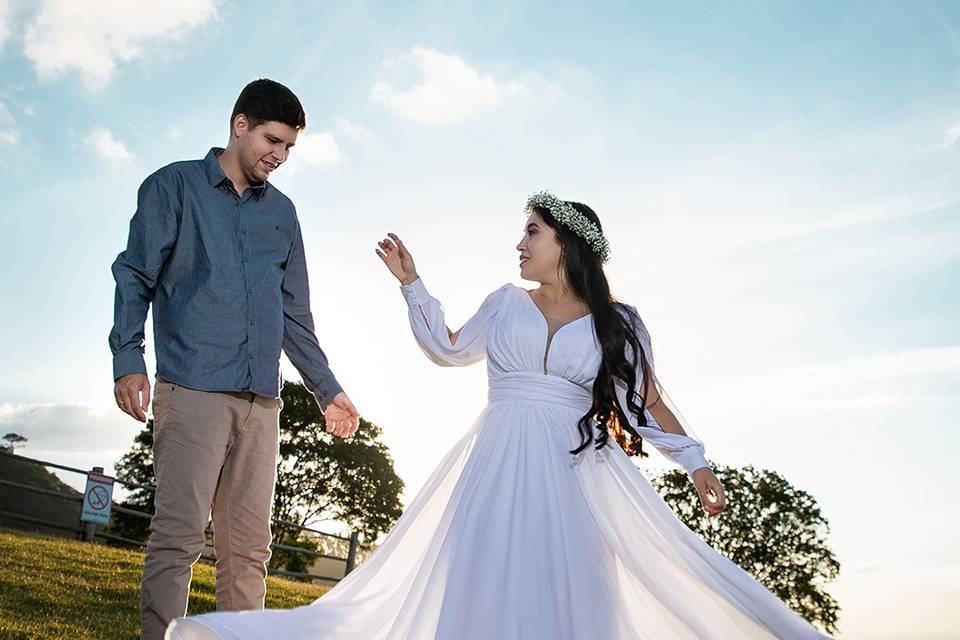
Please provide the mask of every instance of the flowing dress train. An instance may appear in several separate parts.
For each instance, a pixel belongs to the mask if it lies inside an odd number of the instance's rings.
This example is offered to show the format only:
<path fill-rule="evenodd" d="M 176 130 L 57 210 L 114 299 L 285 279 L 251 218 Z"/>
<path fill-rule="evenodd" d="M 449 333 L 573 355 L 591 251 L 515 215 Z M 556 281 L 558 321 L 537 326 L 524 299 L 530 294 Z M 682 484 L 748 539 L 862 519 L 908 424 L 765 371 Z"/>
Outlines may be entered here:
<path fill-rule="evenodd" d="M 591 446 L 575 457 L 568 452 L 581 442 L 576 422 L 591 406 L 591 388 L 602 357 L 590 314 L 552 330 L 548 321 L 524 289 L 507 283 L 487 296 L 452 344 L 441 305 L 419 279 L 401 289 L 407 303 L 412 331 L 424 354 L 441 366 L 461 366 L 487 359 L 489 402 L 446 455 L 379 547 L 363 563 L 314 603 L 292 609 L 211 613 L 175 620 L 166 633 L 169 639 L 272 640 L 276 638 L 344 640 L 769 640 L 818 640 L 827 638 L 745 571 L 710 547 L 682 523 L 613 439 L 599 452 Z M 663 431 L 648 412 L 647 426 L 638 428 L 644 439 L 689 473 L 707 465 L 702 443 L 691 437 Z M 641 324 L 637 331 L 648 354 L 649 334 Z M 618 391 L 624 408 L 626 389 Z"/>

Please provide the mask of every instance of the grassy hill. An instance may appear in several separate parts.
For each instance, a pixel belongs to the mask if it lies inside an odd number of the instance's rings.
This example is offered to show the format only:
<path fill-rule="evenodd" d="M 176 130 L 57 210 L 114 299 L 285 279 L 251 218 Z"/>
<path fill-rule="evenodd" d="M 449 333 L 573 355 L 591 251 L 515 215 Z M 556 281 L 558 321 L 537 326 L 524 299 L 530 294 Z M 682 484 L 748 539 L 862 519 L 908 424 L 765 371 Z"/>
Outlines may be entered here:
<path fill-rule="evenodd" d="M 139 584 L 144 554 L 122 549 L 9 530 L 0 530 L 0 633 L 0 638 L 11 640 L 86 640 L 101 639 L 122 640 L 139 638 Z M 269 577 L 267 581 L 266 608 L 290 608 L 312 602 L 329 589 L 324 587 Z M 213 566 L 196 564 L 191 589 L 189 614 L 215 610 L 215 587 Z"/>
<path fill-rule="evenodd" d="M 26 515 L 51 523 L 74 529 L 78 529 L 81 505 L 79 498 L 83 495 L 63 482 L 46 468 L 4 455 L 0 455 L 0 478 L 42 488 L 76 497 L 78 500 L 67 500 L 37 493 L 16 487 L 0 485 L 0 510 Z M 70 535 L 61 529 L 28 523 L 11 518 L 3 522 L 3 526 L 51 534 Z"/>

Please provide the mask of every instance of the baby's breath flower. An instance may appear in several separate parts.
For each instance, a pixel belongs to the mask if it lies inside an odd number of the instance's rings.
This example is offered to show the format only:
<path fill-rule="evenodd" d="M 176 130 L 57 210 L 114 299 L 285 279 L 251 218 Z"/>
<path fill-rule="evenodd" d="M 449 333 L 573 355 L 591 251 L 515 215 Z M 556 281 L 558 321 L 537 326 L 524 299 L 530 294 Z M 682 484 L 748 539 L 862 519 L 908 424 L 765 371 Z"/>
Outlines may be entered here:
<path fill-rule="evenodd" d="M 598 227 L 582 213 L 547 191 L 541 191 L 529 196 L 525 210 L 525 214 L 533 213 L 534 207 L 541 207 L 547 209 L 557 221 L 571 230 L 586 241 L 601 259 L 602 263 L 608 262 L 610 258 L 610 251 L 608 241 Z"/>

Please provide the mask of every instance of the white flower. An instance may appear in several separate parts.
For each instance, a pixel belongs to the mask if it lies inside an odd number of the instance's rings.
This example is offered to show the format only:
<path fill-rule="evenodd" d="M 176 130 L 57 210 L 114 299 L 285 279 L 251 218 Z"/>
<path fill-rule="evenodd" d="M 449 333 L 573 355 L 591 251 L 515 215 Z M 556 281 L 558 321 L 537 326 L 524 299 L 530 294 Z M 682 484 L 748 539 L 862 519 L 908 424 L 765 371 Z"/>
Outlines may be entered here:
<path fill-rule="evenodd" d="M 601 259 L 602 263 L 608 262 L 610 258 L 609 242 L 598 227 L 582 213 L 547 191 L 541 191 L 529 196 L 525 210 L 526 215 L 533 212 L 534 207 L 541 207 L 547 209 L 557 221 L 571 230 L 586 241 Z"/>

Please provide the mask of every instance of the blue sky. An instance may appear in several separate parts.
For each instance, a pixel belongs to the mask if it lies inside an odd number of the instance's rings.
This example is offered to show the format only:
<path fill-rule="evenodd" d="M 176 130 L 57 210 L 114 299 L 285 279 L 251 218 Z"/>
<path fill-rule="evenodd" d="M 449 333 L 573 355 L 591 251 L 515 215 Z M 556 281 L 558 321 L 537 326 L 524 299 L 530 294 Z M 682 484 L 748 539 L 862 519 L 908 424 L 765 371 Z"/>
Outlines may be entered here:
<path fill-rule="evenodd" d="M 960 638 L 960 615 L 952 604 L 960 594 L 960 515 L 953 490 L 960 388 L 960 4 L 943 2 L 649 3 L 326 3 L 169 2 L 160 10 L 115 3 L 0 2 L 0 185 L 6 197 L 0 215 L 0 363 L 0 428 L 30 437 L 24 452 L 81 466 L 112 465 L 130 444 L 138 426 L 113 408 L 108 335 L 112 321 L 113 284 L 108 265 L 123 248 L 139 182 L 158 167 L 225 144 L 230 109 L 242 85 L 260 75 L 280 80 L 301 96 L 310 126 L 273 182 L 295 200 L 305 234 L 318 333 L 336 373 L 364 415 L 383 427 L 410 499 L 486 401 L 484 368 L 438 369 L 425 360 L 411 337 L 402 296 L 374 253 L 375 241 L 394 230 L 410 245 L 424 280 L 458 327 L 490 290 L 519 278 L 516 257 L 526 195 L 544 188 L 590 204 L 602 217 L 614 253 L 608 272 L 616 294 L 639 308 L 652 332 L 661 378 L 716 463 L 773 468 L 821 501 L 843 570 L 829 590 L 840 600 L 842 639 Z"/>

